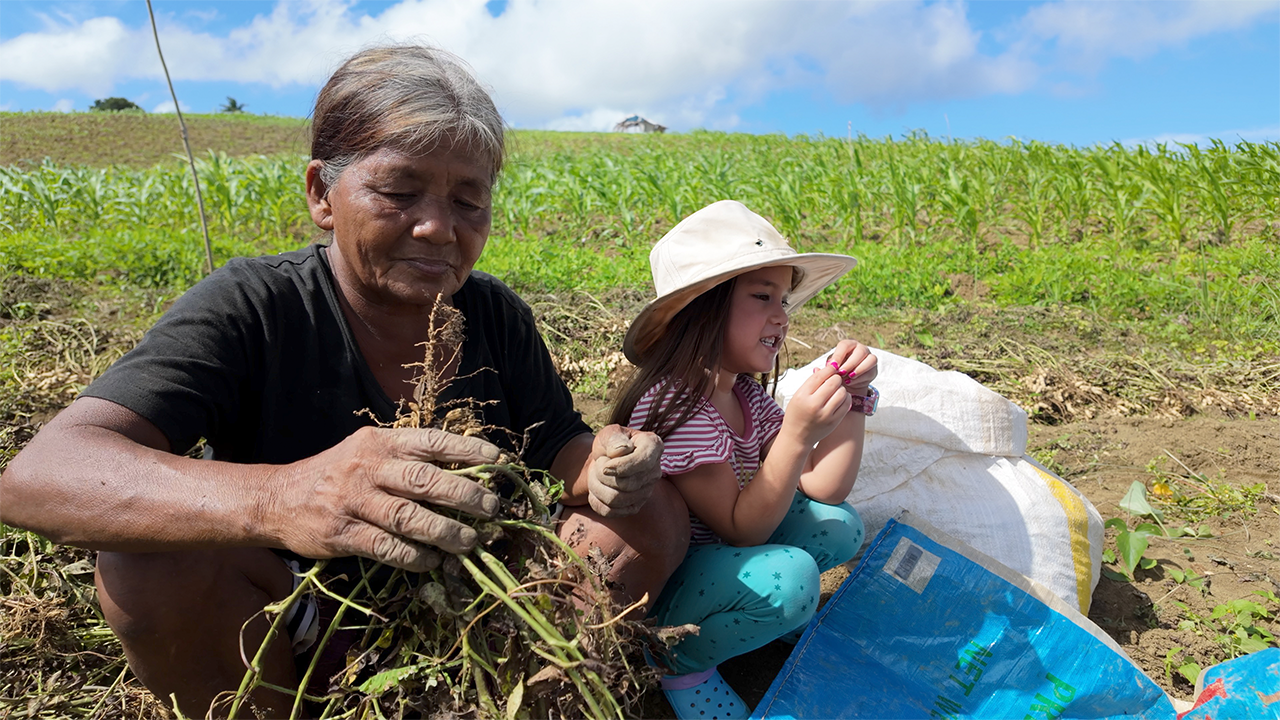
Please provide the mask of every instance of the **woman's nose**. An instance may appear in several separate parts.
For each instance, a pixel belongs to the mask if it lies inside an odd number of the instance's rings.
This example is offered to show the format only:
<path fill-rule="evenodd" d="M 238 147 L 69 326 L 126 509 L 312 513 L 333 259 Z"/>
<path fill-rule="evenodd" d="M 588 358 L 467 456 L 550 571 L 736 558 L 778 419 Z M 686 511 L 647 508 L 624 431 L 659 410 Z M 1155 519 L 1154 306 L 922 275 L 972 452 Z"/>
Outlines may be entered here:
<path fill-rule="evenodd" d="M 449 199 L 429 194 L 424 196 L 415 208 L 414 224 L 412 233 L 414 238 L 420 239 L 437 244 L 444 244 L 455 242 L 454 220 Z"/>

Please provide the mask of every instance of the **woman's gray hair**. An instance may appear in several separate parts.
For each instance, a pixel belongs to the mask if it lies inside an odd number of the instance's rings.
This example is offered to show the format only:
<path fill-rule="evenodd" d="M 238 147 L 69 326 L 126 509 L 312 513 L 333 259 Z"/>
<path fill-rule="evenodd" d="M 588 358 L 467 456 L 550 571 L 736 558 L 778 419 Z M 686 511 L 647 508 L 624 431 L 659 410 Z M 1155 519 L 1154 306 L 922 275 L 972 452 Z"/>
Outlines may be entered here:
<path fill-rule="evenodd" d="M 415 45 L 373 47 L 353 55 L 332 75 L 317 97 L 312 120 L 311 158 L 323 161 L 319 179 L 330 189 L 344 170 L 354 162 L 386 146 L 412 154 L 428 153 L 443 142 L 452 147 L 461 147 L 484 158 L 492 168 L 494 179 L 502 168 L 505 150 L 504 123 L 487 91 L 477 81 L 464 61 L 446 50 Z"/>

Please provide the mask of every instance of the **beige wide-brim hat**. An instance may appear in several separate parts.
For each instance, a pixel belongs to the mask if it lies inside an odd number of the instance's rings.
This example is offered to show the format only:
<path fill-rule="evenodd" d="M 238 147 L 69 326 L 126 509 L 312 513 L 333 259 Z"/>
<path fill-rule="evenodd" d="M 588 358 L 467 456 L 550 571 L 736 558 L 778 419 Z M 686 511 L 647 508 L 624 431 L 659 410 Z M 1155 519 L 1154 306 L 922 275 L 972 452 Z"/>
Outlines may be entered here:
<path fill-rule="evenodd" d="M 624 355 L 634 364 L 641 364 L 651 347 L 662 335 L 672 317 L 699 295 L 736 275 L 765 267 L 790 266 L 799 269 L 800 280 L 790 292 L 788 313 L 792 312 L 855 266 L 858 261 L 847 255 L 820 253 L 797 253 L 771 224 L 739 202 L 724 199 L 687 216 L 656 243 L 650 254 L 650 264 L 657 298 L 645 306 L 630 326 L 623 344 Z"/>

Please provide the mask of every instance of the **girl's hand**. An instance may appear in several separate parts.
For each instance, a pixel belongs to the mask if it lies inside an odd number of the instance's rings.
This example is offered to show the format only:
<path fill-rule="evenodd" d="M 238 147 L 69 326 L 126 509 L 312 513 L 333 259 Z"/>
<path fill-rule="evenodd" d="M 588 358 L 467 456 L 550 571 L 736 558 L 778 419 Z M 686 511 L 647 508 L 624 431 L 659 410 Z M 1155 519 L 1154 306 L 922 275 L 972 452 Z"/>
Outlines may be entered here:
<path fill-rule="evenodd" d="M 878 373 L 877 360 L 868 347 L 851 338 L 840 341 L 828 357 L 826 364 L 837 376 L 841 377 L 845 388 L 852 397 L 863 397 L 867 395 L 867 390 Z"/>
<path fill-rule="evenodd" d="M 813 375 L 805 380 L 789 400 L 784 418 L 782 431 L 794 433 L 799 441 L 808 447 L 812 447 L 832 432 L 846 416 L 852 405 L 851 393 L 847 392 L 843 377 L 837 373 L 836 367 L 829 365 L 815 369 Z"/>

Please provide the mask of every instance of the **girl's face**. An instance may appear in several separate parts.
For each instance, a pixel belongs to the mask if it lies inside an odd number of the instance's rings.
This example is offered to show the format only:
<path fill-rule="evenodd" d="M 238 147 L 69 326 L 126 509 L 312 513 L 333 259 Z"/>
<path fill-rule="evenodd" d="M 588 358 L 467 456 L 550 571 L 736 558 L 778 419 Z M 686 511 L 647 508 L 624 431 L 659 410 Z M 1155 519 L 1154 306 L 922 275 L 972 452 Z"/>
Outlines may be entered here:
<path fill-rule="evenodd" d="M 730 373 L 765 373 L 771 371 L 788 329 L 787 301 L 792 283 L 793 270 L 789 265 L 754 270 L 737 277 L 731 294 L 729 316 L 725 332 L 721 370 Z"/>

